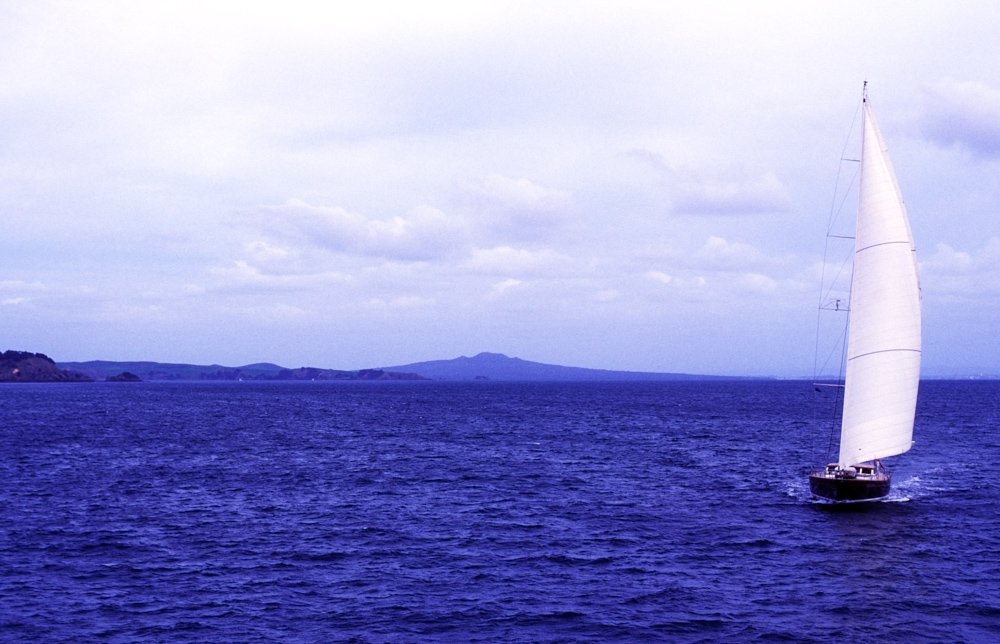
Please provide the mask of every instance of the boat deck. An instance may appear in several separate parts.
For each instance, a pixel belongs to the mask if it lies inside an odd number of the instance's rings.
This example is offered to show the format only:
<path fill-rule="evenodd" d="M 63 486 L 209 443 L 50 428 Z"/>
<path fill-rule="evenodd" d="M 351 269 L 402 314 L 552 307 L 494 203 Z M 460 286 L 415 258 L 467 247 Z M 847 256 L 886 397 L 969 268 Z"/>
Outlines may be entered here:
<path fill-rule="evenodd" d="M 810 474 L 811 477 L 830 479 L 840 479 L 851 480 L 855 479 L 868 480 L 886 480 L 889 476 L 885 469 L 878 465 L 868 463 L 851 466 L 846 468 L 841 468 L 837 463 L 830 463 L 823 470 L 815 471 Z"/>

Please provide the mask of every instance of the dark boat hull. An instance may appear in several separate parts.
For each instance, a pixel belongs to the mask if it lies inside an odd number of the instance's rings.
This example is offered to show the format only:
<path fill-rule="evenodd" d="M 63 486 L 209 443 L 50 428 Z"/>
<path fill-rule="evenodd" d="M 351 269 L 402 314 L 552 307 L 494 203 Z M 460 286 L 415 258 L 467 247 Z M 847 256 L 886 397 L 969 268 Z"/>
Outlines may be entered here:
<path fill-rule="evenodd" d="M 832 501 L 860 501 L 877 499 L 888 495 L 891 485 L 891 476 L 887 473 L 878 477 L 868 478 L 843 478 L 833 477 L 820 473 L 812 473 L 810 477 L 810 488 L 813 495 Z"/>

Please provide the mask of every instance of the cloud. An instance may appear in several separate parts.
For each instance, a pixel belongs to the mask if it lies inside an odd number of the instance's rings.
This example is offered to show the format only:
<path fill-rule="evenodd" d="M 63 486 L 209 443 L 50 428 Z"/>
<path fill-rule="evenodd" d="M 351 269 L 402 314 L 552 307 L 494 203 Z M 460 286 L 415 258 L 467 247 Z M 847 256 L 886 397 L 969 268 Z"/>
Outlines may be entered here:
<path fill-rule="evenodd" d="M 245 251 L 250 261 L 255 265 L 259 267 L 264 266 L 281 266 L 286 265 L 291 261 L 295 259 L 299 254 L 296 250 L 264 240 L 256 240 L 249 243 L 245 246 Z"/>
<path fill-rule="evenodd" d="M 436 301 L 432 298 L 414 295 L 403 295 L 386 299 L 379 297 L 374 297 L 369 299 L 364 302 L 363 307 L 370 310 L 376 310 L 381 311 L 418 309 L 433 306 Z"/>
<path fill-rule="evenodd" d="M 271 231 L 295 238 L 333 252 L 406 260 L 425 260 L 447 256 L 465 247 L 468 235 L 467 227 L 461 219 L 449 216 L 437 209 L 427 206 L 414 208 L 404 215 L 398 215 L 385 219 L 372 218 L 337 207 L 315 206 L 297 199 L 291 199 L 283 205 L 262 207 L 259 213 L 265 224 Z"/>
<path fill-rule="evenodd" d="M 717 236 L 709 236 L 701 246 L 691 250 L 672 249 L 660 253 L 659 257 L 648 255 L 644 261 L 657 263 L 657 268 L 646 270 L 641 274 L 649 283 L 656 284 L 656 289 L 645 293 L 654 298 L 665 292 L 683 296 L 688 299 L 705 303 L 712 301 L 714 306 L 727 307 L 765 295 L 773 298 L 773 306 L 794 306 L 801 301 L 803 294 L 812 293 L 812 285 L 805 287 L 806 279 L 793 273 L 803 271 L 794 257 L 769 256 L 751 244 L 730 240 Z"/>
<path fill-rule="evenodd" d="M 791 209 L 792 201 L 784 185 L 772 171 L 753 176 L 738 168 L 709 169 L 671 163 L 665 155 L 644 146 L 628 150 L 624 156 L 652 171 L 659 177 L 672 202 L 672 211 L 680 214 L 703 215 L 751 215 L 783 213 Z M 685 142 L 682 146 L 698 146 L 693 142 Z"/>
<path fill-rule="evenodd" d="M 24 292 L 22 291 L 38 292 L 46 290 L 46 286 L 41 282 L 37 281 L 11 280 L 0 280 L 0 292 Z"/>
<path fill-rule="evenodd" d="M 758 177 L 744 178 L 714 178 L 683 181 L 673 187 L 673 208 L 677 213 L 700 215 L 736 215 L 780 213 L 788 211 L 791 206 L 791 201 L 782 184 L 771 172 Z"/>
<path fill-rule="evenodd" d="M 924 133 L 929 139 L 943 146 L 957 146 L 967 149 L 977 156 L 992 158 L 1000 156 L 1000 90 L 981 82 L 967 81 L 950 81 L 924 89 L 926 103 L 921 125 Z"/>
<path fill-rule="evenodd" d="M 303 274 L 274 274 L 263 271 L 246 260 L 237 260 L 230 264 L 209 269 L 209 276 L 205 283 L 189 284 L 184 289 L 188 295 L 199 295 L 209 293 L 256 293 L 264 291 L 280 292 L 312 290 L 332 284 L 344 283 L 353 280 L 350 275 L 336 271 L 320 271 Z"/>
<path fill-rule="evenodd" d="M 774 293 L 778 287 L 778 282 L 774 279 L 768 276 L 758 273 L 746 273 L 740 276 L 740 285 L 745 288 L 748 292 L 760 294 L 767 294 Z"/>
<path fill-rule="evenodd" d="M 11 307 L 18 307 L 32 304 L 42 297 L 46 296 L 51 289 L 39 281 L 29 281 L 13 279 L 0 280 L 0 306 Z"/>
<path fill-rule="evenodd" d="M 922 287 L 925 296 L 934 299 L 941 297 L 957 297 L 975 299 L 986 297 L 992 302 L 1000 291 L 1000 237 L 992 237 L 980 248 L 974 251 L 966 251 L 958 250 L 945 243 L 938 243 L 934 253 L 920 263 Z"/>
<path fill-rule="evenodd" d="M 654 270 L 645 272 L 644 276 L 649 280 L 656 283 L 659 287 L 668 286 L 670 291 L 680 292 L 689 295 L 704 295 L 704 289 L 709 285 L 709 280 L 703 275 L 689 271 L 685 271 L 681 274 L 677 275 L 665 273 L 661 271 Z"/>
<path fill-rule="evenodd" d="M 493 284 L 493 290 L 495 294 L 501 294 L 511 289 L 521 286 L 524 282 L 520 279 L 509 278 Z"/>
<path fill-rule="evenodd" d="M 611 288 L 607 289 L 603 289 L 599 290 L 592 295 L 593 300 L 604 303 L 616 301 L 622 296 L 621 292 L 616 289 Z"/>
<path fill-rule="evenodd" d="M 475 249 L 463 266 L 475 272 L 492 274 L 515 275 L 551 276 L 556 273 L 564 273 L 572 258 L 549 249 L 536 250 L 518 249 L 506 245 L 492 248 Z"/>
<path fill-rule="evenodd" d="M 680 264 L 705 270 L 716 271 L 736 271 L 759 270 L 763 268 L 773 267 L 786 263 L 787 259 L 770 257 L 752 245 L 742 242 L 729 240 L 715 235 L 708 237 L 700 248 L 677 258 Z"/>
<path fill-rule="evenodd" d="M 564 191 L 545 188 L 526 179 L 514 179 L 498 174 L 491 174 L 479 185 L 478 192 L 483 198 L 499 208 L 518 211 L 547 212 L 555 212 L 561 210 L 569 204 L 569 195 Z"/>
<path fill-rule="evenodd" d="M 972 256 L 967 252 L 957 250 L 948 244 L 942 243 L 937 244 L 934 254 L 930 255 L 926 260 L 920 262 L 921 268 L 935 272 L 956 274 L 966 272 L 973 268 L 975 263 Z"/>
<path fill-rule="evenodd" d="M 568 192 L 543 186 L 524 178 L 514 179 L 495 173 L 489 175 L 479 183 L 468 187 L 465 201 L 473 216 L 486 228 L 512 238 L 523 239 L 545 237 L 568 221 L 572 199 Z"/>
<path fill-rule="evenodd" d="M 634 148 L 625 152 L 624 156 L 632 159 L 652 169 L 665 174 L 672 172 L 671 166 L 661 154 L 645 148 Z"/>
<path fill-rule="evenodd" d="M 669 284 L 673 282 L 675 278 L 671 275 L 668 274 L 661 271 L 649 271 L 644 275 L 648 278 L 654 281 L 664 284 Z"/>

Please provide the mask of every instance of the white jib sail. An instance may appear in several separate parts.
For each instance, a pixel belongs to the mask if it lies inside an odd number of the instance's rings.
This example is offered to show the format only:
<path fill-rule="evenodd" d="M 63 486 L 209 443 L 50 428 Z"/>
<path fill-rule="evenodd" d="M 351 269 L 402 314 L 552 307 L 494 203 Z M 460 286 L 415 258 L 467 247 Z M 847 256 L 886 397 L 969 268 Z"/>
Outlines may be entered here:
<path fill-rule="evenodd" d="M 846 466 L 903 453 L 911 448 L 921 355 L 921 326 L 920 291 L 913 240 L 905 209 L 888 156 L 866 99 L 864 106 L 864 126 L 859 208 L 857 218 L 854 265 L 851 293 L 848 348 L 839 465 Z"/>

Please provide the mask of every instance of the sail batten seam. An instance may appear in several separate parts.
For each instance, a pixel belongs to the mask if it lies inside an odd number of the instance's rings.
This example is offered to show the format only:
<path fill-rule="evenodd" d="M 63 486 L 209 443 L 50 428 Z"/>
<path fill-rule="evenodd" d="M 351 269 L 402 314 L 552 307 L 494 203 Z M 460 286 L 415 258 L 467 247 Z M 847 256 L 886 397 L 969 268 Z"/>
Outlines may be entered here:
<path fill-rule="evenodd" d="M 879 354 L 899 352 L 908 352 L 920 354 L 922 353 L 922 349 L 906 348 L 901 347 L 899 348 L 884 349 L 876 351 L 872 351 L 849 357 L 848 360 L 851 361 L 868 356 Z"/>
<path fill-rule="evenodd" d="M 891 245 L 902 244 L 910 245 L 912 243 L 908 240 L 898 240 L 896 241 L 891 241 L 881 242 L 876 244 L 872 244 L 861 248 L 856 249 L 856 254 L 875 248 L 885 246 Z"/>

